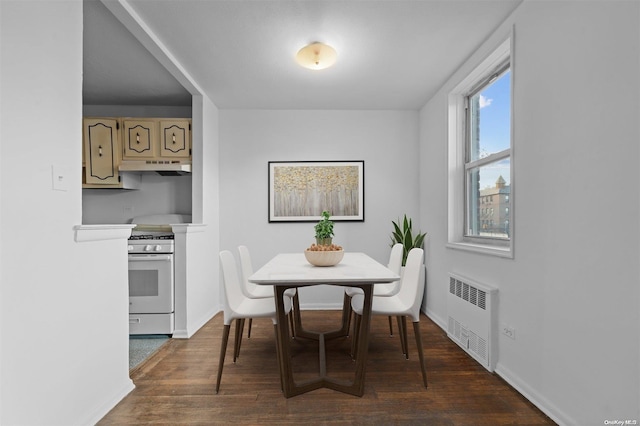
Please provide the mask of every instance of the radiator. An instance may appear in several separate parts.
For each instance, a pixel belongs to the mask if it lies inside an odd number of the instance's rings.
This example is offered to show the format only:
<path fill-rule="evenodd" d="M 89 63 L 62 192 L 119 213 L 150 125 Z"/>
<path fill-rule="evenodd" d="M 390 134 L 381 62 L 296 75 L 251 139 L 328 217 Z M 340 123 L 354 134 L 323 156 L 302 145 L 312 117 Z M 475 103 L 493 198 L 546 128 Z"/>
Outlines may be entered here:
<path fill-rule="evenodd" d="M 469 279 L 449 273 L 449 290 L 447 302 L 448 326 L 447 333 L 449 337 L 467 352 L 471 356 L 491 372 L 493 372 L 496 364 L 497 348 L 497 289 L 490 286 L 480 284 Z"/>

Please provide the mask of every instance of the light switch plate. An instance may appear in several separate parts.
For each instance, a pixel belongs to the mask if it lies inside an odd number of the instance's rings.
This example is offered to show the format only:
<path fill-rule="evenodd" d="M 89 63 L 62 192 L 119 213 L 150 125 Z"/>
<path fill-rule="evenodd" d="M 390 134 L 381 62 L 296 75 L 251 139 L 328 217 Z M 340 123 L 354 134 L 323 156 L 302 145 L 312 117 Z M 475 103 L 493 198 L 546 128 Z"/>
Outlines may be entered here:
<path fill-rule="evenodd" d="M 68 191 L 69 187 L 68 176 L 68 171 L 66 167 L 60 166 L 52 165 L 52 184 L 53 190 L 64 191 Z"/>

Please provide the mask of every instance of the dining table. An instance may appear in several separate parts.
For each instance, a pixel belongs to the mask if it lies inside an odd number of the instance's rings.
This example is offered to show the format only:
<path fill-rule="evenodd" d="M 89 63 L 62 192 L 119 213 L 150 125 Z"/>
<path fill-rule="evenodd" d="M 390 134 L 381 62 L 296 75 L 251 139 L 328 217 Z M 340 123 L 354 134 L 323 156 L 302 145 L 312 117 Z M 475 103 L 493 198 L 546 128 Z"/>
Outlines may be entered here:
<path fill-rule="evenodd" d="M 283 393 L 287 398 L 322 388 L 327 388 L 357 396 L 364 395 L 365 374 L 369 342 L 373 288 L 374 283 L 389 283 L 399 280 L 400 276 L 364 253 L 354 252 L 345 252 L 341 262 L 332 266 L 314 266 L 307 261 L 305 255 L 301 253 L 282 253 L 277 255 L 247 279 L 254 284 L 273 286 L 275 299 L 277 320 L 276 324 L 279 367 Z M 355 353 L 355 372 L 352 380 L 341 378 L 330 377 L 327 373 L 325 346 L 327 340 L 348 335 L 348 306 L 344 303 L 341 329 L 326 332 L 316 332 L 303 329 L 300 320 L 299 306 L 295 309 L 298 319 L 294 327 L 295 337 L 318 340 L 319 362 L 319 371 L 317 377 L 300 381 L 295 381 L 292 365 L 291 331 L 287 319 L 283 297 L 286 290 L 290 288 L 300 288 L 319 285 L 328 285 L 361 288 L 364 294 L 364 302 L 362 319 L 359 323 L 357 346 Z"/>

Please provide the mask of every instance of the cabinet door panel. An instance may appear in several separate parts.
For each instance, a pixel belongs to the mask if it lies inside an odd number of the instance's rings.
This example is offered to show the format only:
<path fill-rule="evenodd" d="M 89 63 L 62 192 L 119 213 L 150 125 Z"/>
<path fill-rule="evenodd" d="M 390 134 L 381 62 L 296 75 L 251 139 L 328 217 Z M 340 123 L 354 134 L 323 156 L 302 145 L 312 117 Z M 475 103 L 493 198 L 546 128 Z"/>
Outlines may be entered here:
<path fill-rule="evenodd" d="M 161 142 L 160 151 L 160 156 L 165 157 L 188 158 L 190 155 L 190 129 L 189 120 L 160 120 L 160 138 Z"/>
<path fill-rule="evenodd" d="M 155 149 L 157 138 L 157 122 L 150 120 L 123 120 L 123 159 L 127 160 L 144 159 L 154 158 L 156 154 Z"/>
<path fill-rule="evenodd" d="M 119 182 L 118 169 L 118 124 L 116 119 L 86 119 L 84 122 L 84 135 L 86 171 L 86 182 L 98 184 L 116 184 Z"/>

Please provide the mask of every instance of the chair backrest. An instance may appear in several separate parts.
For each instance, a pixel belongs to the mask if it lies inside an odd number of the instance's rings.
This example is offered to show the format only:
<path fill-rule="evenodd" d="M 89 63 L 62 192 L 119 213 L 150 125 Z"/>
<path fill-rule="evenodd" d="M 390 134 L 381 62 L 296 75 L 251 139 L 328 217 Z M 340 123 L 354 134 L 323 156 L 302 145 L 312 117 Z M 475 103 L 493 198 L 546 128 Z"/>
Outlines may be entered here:
<path fill-rule="evenodd" d="M 252 263 L 250 253 L 247 247 L 241 244 L 238 249 L 240 260 L 242 275 L 242 289 L 243 293 L 246 297 L 250 297 L 250 294 L 255 291 L 256 284 L 248 282 L 248 278 L 253 274 L 253 270 Z"/>
<path fill-rule="evenodd" d="M 402 266 L 403 248 L 403 243 L 395 243 L 392 247 L 387 267 L 392 271 L 401 277 Z M 380 290 L 387 295 L 395 294 L 399 291 L 399 287 L 402 280 L 399 280 L 388 284 L 377 284 L 374 290 L 374 294 L 381 294 L 376 292 Z"/>
<path fill-rule="evenodd" d="M 404 306 L 410 307 L 411 316 L 414 322 L 419 321 L 419 313 L 424 291 L 424 277 L 422 273 L 423 267 L 423 259 L 424 251 L 420 248 L 414 248 L 409 251 L 401 284 L 400 289 L 396 296 L 399 298 Z"/>
<path fill-rule="evenodd" d="M 224 295 L 224 324 L 229 325 L 233 318 L 233 313 L 237 311 L 237 309 L 245 297 L 242 291 L 241 284 L 238 274 L 236 262 L 232 252 L 225 250 L 219 254 L 223 275 Z"/>
<path fill-rule="evenodd" d="M 403 248 L 403 244 L 397 243 L 392 246 L 388 266 L 387 264 L 388 268 L 397 274 L 400 275 L 402 264 Z"/>

